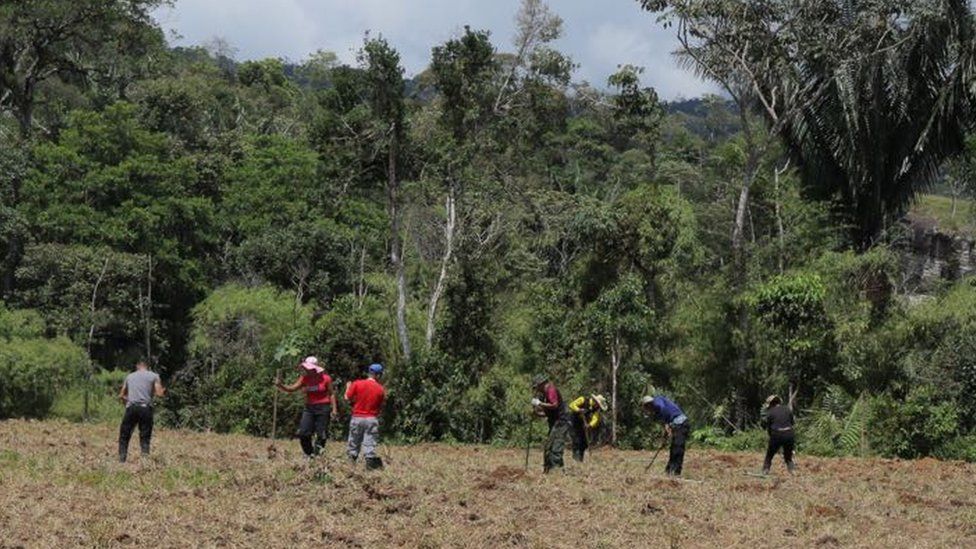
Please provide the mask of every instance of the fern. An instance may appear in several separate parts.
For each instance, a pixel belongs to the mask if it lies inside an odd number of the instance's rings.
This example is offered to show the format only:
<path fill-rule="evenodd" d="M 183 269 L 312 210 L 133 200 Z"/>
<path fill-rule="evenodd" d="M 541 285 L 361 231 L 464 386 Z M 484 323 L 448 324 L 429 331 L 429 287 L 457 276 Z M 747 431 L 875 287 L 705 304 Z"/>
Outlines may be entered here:
<path fill-rule="evenodd" d="M 863 394 L 853 404 L 845 419 L 843 429 L 840 434 L 838 441 L 841 452 L 845 454 L 861 454 L 860 450 L 862 447 L 863 437 L 867 421 L 867 408 Z"/>

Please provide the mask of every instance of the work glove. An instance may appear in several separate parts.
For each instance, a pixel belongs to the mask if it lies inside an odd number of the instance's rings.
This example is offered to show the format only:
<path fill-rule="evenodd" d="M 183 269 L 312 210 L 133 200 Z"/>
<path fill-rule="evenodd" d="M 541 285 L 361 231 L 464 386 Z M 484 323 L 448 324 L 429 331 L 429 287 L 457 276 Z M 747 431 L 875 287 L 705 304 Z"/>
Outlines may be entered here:
<path fill-rule="evenodd" d="M 531 401 L 532 406 L 537 407 L 541 405 L 543 403 L 537 398 L 533 398 Z"/>

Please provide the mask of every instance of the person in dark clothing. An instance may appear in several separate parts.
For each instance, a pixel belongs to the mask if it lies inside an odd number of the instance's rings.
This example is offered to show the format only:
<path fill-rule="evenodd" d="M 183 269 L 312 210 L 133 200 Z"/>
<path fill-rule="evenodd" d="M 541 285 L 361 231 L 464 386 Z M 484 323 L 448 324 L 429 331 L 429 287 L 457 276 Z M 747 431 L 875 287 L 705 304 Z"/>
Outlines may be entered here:
<path fill-rule="evenodd" d="M 284 385 L 277 379 L 275 383 L 278 389 L 286 392 L 303 391 L 305 395 L 305 407 L 302 414 L 298 431 L 299 441 L 306 458 L 310 459 L 320 454 L 327 440 L 330 421 L 335 418 L 337 412 L 335 407 L 336 401 L 332 379 L 318 363 L 317 357 L 309 356 L 299 366 L 300 376 L 290 385 Z M 315 435 L 315 441 L 313 445 L 313 435 Z"/>
<path fill-rule="evenodd" d="M 546 417 L 548 422 L 549 430 L 544 449 L 544 474 L 556 468 L 560 469 L 564 466 L 563 455 L 571 421 L 569 409 L 555 385 L 544 376 L 539 375 L 533 381 L 533 385 L 536 395 L 531 401 L 537 415 Z"/>
<path fill-rule="evenodd" d="M 764 461 L 762 475 L 768 475 L 775 455 L 782 449 L 784 458 L 788 471 L 792 474 L 795 470 L 795 465 L 793 461 L 793 455 L 795 444 L 794 419 L 792 409 L 792 398 L 789 405 L 784 405 L 778 395 L 772 395 L 765 400 L 767 409 L 762 422 L 770 436 Z"/>
<path fill-rule="evenodd" d="M 662 423 L 666 433 L 670 440 L 669 459 L 664 472 L 669 476 L 680 476 L 682 473 L 686 442 L 690 432 L 690 427 L 687 416 L 683 412 L 673 401 L 661 395 L 643 397 L 641 402 L 644 410 L 654 419 Z"/>
<path fill-rule="evenodd" d="M 138 424 L 141 452 L 143 456 L 149 456 L 153 425 L 153 397 L 162 397 L 166 393 L 159 375 L 149 370 L 148 365 L 145 361 L 139 361 L 136 365 L 136 370 L 126 377 L 120 390 L 119 397 L 125 407 L 125 412 L 120 426 L 119 441 L 119 461 L 124 464 L 127 459 L 128 448 L 134 429 Z"/>

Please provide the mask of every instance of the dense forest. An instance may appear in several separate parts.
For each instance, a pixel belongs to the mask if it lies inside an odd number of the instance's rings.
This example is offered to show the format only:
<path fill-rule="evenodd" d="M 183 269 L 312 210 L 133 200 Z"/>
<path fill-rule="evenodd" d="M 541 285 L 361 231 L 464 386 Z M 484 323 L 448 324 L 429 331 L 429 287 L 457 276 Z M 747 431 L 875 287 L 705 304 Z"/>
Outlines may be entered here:
<path fill-rule="evenodd" d="M 667 103 L 642 83 L 655 69 L 623 65 L 605 82 L 573 82 L 574 61 L 553 45 L 563 32 L 561 19 L 540 0 L 523 0 L 514 37 L 497 37 L 471 26 L 432 49 L 427 70 L 405 76 L 395 44 L 369 33 L 351 67 L 324 49 L 299 62 L 274 59 L 239 61 L 219 39 L 205 47 L 171 47 L 151 15 L 160 0 L 46 0 L 0 3 L 0 417 L 59 415 L 91 419 L 110 414 L 121 373 L 146 356 L 170 387 L 162 419 L 171 426 L 264 434 L 270 432 L 273 377 L 313 353 L 344 383 L 373 361 L 386 363 L 390 398 L 384 417 L 386 434 L 404 439 L 503 443 L 521 439 L 529 420 L 530 377 L 544 371 L 567 396 L 600 391 L 613 400 L 605 441 L 628 447 L 646 446 L 652 429 L 636 404 L 644 393 L 664 390 L 684 405 L 699 443 L 744 448 L 763 443 L 756 425 L 766 395 L 798 390 L 802 452 L 976 459 L 976 285 L 961 277 L 918 293 L 904 277 L 903 246 L 911 229 L 905 215 L 922 192 L 934 187 L 966 199 L 976 145 L 967 146 L 976 82 L 976 27 L 967 1 L 823 0 L 634 2 L 635 15 L 673 28 L 678 60 L 722 89 L 722 95 Z"/>

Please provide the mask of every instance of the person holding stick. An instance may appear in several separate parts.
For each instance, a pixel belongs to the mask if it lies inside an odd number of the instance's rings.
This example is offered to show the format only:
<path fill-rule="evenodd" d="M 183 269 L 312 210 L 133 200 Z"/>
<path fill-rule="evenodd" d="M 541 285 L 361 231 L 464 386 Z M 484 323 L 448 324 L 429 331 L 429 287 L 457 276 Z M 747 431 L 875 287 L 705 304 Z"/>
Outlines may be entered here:
<path fill-rule="evenodd" d="M 590 433 L 601 425 L 601 413 L 607 410 L 606 398 L 602 395 L 595 394 L 588 396 L 581 396 L 569 403 L 569 409 L 572 414 L 572 425 L 573 459 L 579 462 L 583 462 L 585 453 L 590 444 Z"/>
<path fill-rule="evenodd" d="M 686 442 L 689 435 L 690 427 L 687 416 L 683 412 L 674 402 L 662 395 L 656 396 L 644 396 L 641 401 L 642 408 L 655 420 L 663 424 L 666 435 L 670 440 L 669 459 L 664 472 L 669 476 L 681 476 Z"/>
<path fill-rule="evenodd" d="M 299 425 L 298 435 L 302 449 L 307 459 L 311 459 L 319 455 L 324 448 L 328 435 L 330 421 L 336 417 L 337 412 L 335 407 L 336 399 L 332 379 L 319 364 L 317 358 L 309 355 L 298 367 L 301 375 L 290 385 L 283 385 L 279 379 L 275 379 L 275 385 L 280 391 L 291 392 L 303 390 L 305 394 L 305 405 Z M 313 434 L 316 438 L 313 444 Z"/>
<path fill-rule="evenodd" d="M 791 392 L 789 405 L 784 405 L 781 398 L 777 395 L 770 395 L 766 400 L 766 411 L 762 423 L 769 435 L 769 441 L 763 465 L 762 475 L 768 475 L 775 455 L 782 449 L 787 469 L 791 475 L 795 470 L 795 465 L 793 461 L 793 455 L 795 444 L 793 405 L 795 394 Z"/>
<path fill-rule="evenodd" d="M 568 407 L 555 385 L 544 375 L 537 375 L 533 381 L 533 387 L 536 395 L 531 402 L 538 415 L 547 418 L 549 430 L 544 449 L 544 473 L 548 473 L 554 469 L 562 469 L 564 465 L 563 454 L 571 420 Z"/>

